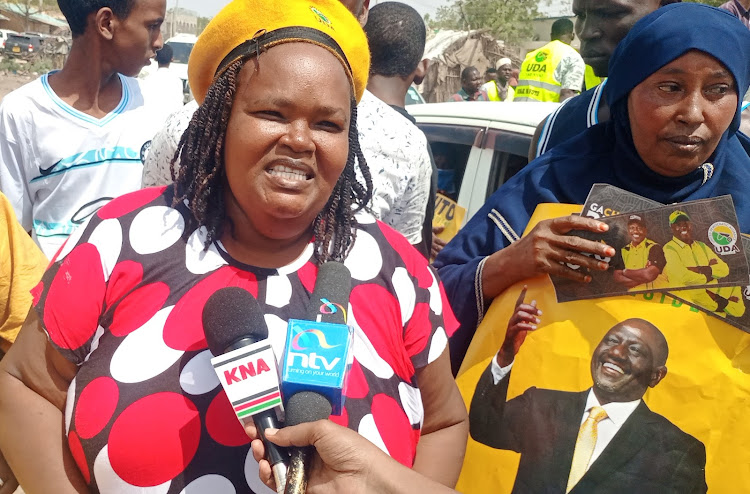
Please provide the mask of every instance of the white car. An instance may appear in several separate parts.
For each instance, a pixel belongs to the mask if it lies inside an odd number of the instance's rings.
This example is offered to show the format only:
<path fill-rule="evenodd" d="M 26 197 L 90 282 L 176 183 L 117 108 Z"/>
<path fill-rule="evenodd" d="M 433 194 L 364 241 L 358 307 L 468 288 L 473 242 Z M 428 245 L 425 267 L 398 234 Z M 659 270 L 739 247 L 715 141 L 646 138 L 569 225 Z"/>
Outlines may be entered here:
<path fill-rule="evenodd" d="M 0 52 L 4 50 L 5 46 L 5 42 L 9 35 L 14 34 L 19 34 L 16 32 L 11 30 L 5 29 L 0 29 Z"/>
<path fill-rule="evenodd" d="M 465 221 L 478 211 L 493 192 L 528 163 L 527 156 L 532 137 L 538 124 L 548 115 L 558 107 L 559 103 L 514 102 L 510 103 L 488 102 L 450 102 L 410 105 L 406 108 L 414 116 L 420 129 L 425 133 L 430 144 L 438 167 L 443 169 L 439 176 L 439 187 L 467 211 Z"/>

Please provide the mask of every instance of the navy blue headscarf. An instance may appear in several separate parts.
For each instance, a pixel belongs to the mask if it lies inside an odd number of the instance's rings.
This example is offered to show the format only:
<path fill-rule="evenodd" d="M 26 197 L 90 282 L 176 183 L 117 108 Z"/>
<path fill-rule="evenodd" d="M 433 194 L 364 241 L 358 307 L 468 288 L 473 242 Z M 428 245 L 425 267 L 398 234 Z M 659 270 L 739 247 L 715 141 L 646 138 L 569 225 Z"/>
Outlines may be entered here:
<path fill-rule="evenodd" d="M 691 50 L 705 51 L 725 65 L 735 79 L 739 101 L 747 90 L 750 77 L 750 31 L 737 19 L 726 12 L 702 4 L 676 3 L 661 8 L 640 20 L 618 46 L 610 62 L 607 92 L 612 112 L 612 120 L 594 126 L 536 159 L 494 193 L 480 210 L 445 248 L 435 261 L 452 306 L 464 329 L 474 328 L 485 307 L 478 284 L 483 259 L 508 245 L 524 231 L 536 206 L 541 203 L 583 204 L 593 183 L 607 183 L 665 204 L 729 194 L 733 196 L 742 233 L 750 233 L 750 138 L 737 131 L 739 123 L 739 105 L 734 119 L 705 165 L 682 177 L 665 177 L 651 170 L 643 161 L 635 149 L 627 113 L 627 96 L 632 89 L 660 68 Z"/>

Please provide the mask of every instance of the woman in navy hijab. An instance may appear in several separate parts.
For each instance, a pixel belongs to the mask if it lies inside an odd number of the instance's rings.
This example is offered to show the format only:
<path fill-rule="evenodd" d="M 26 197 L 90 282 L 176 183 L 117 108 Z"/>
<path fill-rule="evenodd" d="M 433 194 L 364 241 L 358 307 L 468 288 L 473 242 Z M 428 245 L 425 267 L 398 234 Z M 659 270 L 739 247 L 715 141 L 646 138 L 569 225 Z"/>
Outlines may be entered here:
<path fill-rule="evenodd" d="M 585 251 L 607 257 L 614 255 L 613 247 L 564 234 L 572 230 L 602 231 L 606 226 L 595 219 L 574 216 L 542 221 L 526 236 L 519 239 L 538 203 L 583 204 L 593 183 L 607 183 L 665 204 L 732 194 L 743 233 L 750 233 L 750 196 L 746 193 L 750 178 L 750 138 L 739 132 L 741 97 L 747 91 L 750 78 L 750 31 L 729 13 L 702 4 L 678 3 L 661 8 L 640 20 L 618 46 L 610 61 L 607 97 L 613 115 L 610 121 L 591 128 L 534 161 L 494 193 L 458 235 L 445 248 L 434 261 L 461 326 L 451 342 L 452 361 L 456 370 L 490 300 L 518 281 L 543 274 L 554 274 L 587 283 L 591 278 L 566 266 L 562 261 L 595 270 L 607 270 L 608 264 L 580 254 Z"/>

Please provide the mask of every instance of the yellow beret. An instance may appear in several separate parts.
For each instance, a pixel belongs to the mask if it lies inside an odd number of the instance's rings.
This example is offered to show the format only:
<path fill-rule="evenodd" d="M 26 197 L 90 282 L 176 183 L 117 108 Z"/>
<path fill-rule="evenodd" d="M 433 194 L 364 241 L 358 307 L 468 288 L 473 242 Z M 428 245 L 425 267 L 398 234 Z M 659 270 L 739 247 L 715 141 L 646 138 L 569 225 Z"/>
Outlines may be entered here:
<path fill-rule="evenodd" d="M 262 50 L 285 42 L 308 42 L 326 48 L 341 61 L 350 78 L 357 102 L 361 99 L 366 86 L 369 70 L 370 56 L 366 36 L 357 19 L 339 0 L 233 0 L 214 17 L 199 37 L 192 51 L 188 66 L 189 83 L 195 98 L 199 103 L 203 102 L 210 86 L 223 69 L 235 60 L 254 56 Z"/>

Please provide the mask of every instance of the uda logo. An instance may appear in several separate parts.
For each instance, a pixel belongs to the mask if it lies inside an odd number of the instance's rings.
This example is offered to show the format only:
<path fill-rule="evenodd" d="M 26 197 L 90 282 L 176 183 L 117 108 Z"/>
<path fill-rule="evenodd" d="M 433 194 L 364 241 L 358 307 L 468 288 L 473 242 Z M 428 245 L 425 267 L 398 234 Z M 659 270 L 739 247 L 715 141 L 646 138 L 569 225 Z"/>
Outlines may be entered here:
<path fill-rule="evenodd" d="M 548 51 L 541 51 L 536 54 L 535 59 L 536 62 L 541 63 L 545 61 L 548 57 L 549 56 L 547 52 Z"/>
<path fill-rule="evenodd" d="M 709 227 L 708 234 L 709 240 L 714 246 L 715 251 L 721 255 L 728 255 L 738 253 L 739 249 L 736 245 L 738 237 L 737 232 L 733 225 L 725 222 L 716 222 Z"/>

